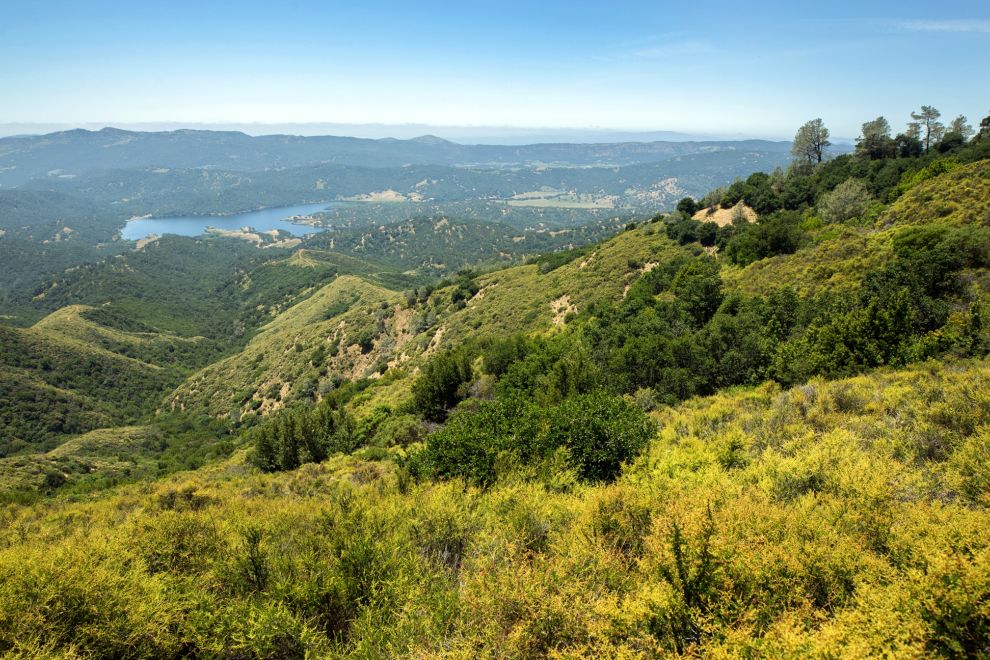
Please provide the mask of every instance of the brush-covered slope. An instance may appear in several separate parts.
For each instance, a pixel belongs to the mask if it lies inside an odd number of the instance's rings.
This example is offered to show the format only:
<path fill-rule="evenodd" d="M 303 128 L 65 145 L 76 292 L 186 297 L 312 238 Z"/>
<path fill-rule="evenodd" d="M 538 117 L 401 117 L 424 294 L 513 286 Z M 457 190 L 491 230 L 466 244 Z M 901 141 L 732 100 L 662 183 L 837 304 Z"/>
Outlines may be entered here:
<path fill-rule="evenodd" d="M 570 260 L 560 265 L 552 262 L 552 255 L 546 261 L 498 271 L 476 278 L 477 291 L 462 305 L 443 306 L 445 290 L 432 303 L 437 309 L 437 325 L 427 345 L 435 348 L 456 345 L 471 337 L 486 336 L 506 336 L 516 333 L 545 332 L 565 325 L 572 314 L 585 310 L 595 303 L 621 300 L 628 287 L 644 274 L 661 264 L 666 264 L 682 256 L 700 252 L 699 248 L 677 246 L 653 225 L 625 231 L 599 245 L 562 255 Z"/>
<path fill-rule="evenodd" d="M 569 319 L 599 303 L 619 304 L 631 286 L 648 272 L 685 256 L 702 254 L 699 244 L 679 245 L 667 237 L 662 223 L 648 223 L 591 247 L 546 257 L 532 264 L 498 270 L 473 277 L 463 277 L 446 287 L 414 291 L 403 301 L 362 300 L 347 296 L 339 285 L 330 285 L 325 296 L 315 296 L 298 307 L 285 310 L 265 331 L 263 344 L 205 370 L 170 398 L 170 407 L 204 409 L 214 416 L 241 415 L 253 410 L 263 413 L 292 401 L 317 398 L 342 378 L 377 377 L 386 365 L 410 367 L 391 376 L 389 388 L 366 396 L 385 402 L 408 397 L 408 381 L 423 361 L 438 350 L 459 345 L 474 337 L 504 337 L 517 333 L 543 333 L 566 326 Z M 719 257 L 724 294 L 765 295 L 787 288 L 806 299 L 824 292 L 849 295 L 867 274 L 894 260 L 894 244 L 914 229 L 986 227 L 990 210 L 990 163 L 983 161 L 953 169 L 910 188 L 898 199 L 869 222 L 820 226 L 809 231 L 810 242 L 793 253 L 762 259 L 742 268 Z M 980 299 L 990 287 L 984 269 L 965 271 L 971 299 Z M 333 324 L 310 325 L 316 307 L 329 315 L 344 304 L 352 315 Z M 986 234 L 977 232 L 962 241 L 983 241 Z M 293 321 L 298 314 L 306 323 Z"/>
<path fill-rule="evenodd" d="M 456 482 L 415 483 L 392 463 L 341 457 L 281 474 L 259 474 L 235 461 L 74 502 L 62 500 L 6 509 L 0 529 L 0 649 L 27 657 L 67 653 L 98 656 L 228 656 L 497 657 L 735 657 L 954 657 L 983 654 L 988 636 L 986 603 L 990 600 L 990 461 L 986 452 L 990 419 L 990 368 L 984 360 L 944 365 L 933 363 L 832 382 L 816 380 L 789 390 L 770 385 L 697 399 L 654 413 L 663 430 L 614 484 L 578 484 L 564 472 L 551 479 L 507 478 L 485 491 Z"/>
<path fill-rule="evenodd" d="M 565 324 L 574 313 L 596 302 L 621 299 L 628 285 L 658 264 L 692 252 L 692 248 L 678 247 L 652 225 L 622 233 L 597 246 L 563 256 L 570 261 L 560 265 L 546 261 L 494 271 L 435 289 L 422 288 L 405 295 L 379 287 L 359 277 L 340 277 L 300 303 L 281 312 L 240 352 L 195 374 L 169 397 L 166 405 L 169 410 L 204 410 L 215 416 L 240 416 L 256 411 L 262 414 L 294 401 L 318 398 L 342 380 L 377 376 L 389 366 L 415 368 L 438 349 L 456 345 L 470 338 L 550 331 Z"/>
<path fill-rule="evenodd" d="M 244 302 L 254 291 L 241 283 L 252 271 L 273 261 L 285 258 L 289 253 L 284 251 L 262 252 L 240 241 L 198 239 L 174 236 L 167 236 L 135 250 L 53 274 L 35 290 L 32 301 L 35 306 L 50 312 L 69 305 L 82 303 L 97 307 L 107 306 L 137 324 L 187 336 L 201 335 L 214 339 L 233 337 L 245 333 L 251 317 L 243 312 Z M 268 287 L 263 298 L 272 303 L 279 292 Z M 282 276 L 291 281 L 296 273 L 286 272 Z"/>
<path fill-rule="evenodd" d="M 537 226 L 515 227 L 500 221 L 468 220 L 456 215 L 437 213 L 428 217 L 424 216 L 368 227 L 342 228 L 336 225 L 333 232 L 322 233 L 307 240 L 306 245 L 386 263 L 401 269 L 440 275 L 455 273 L 462 268 L 488 264 L 504 266 L 520 262 L 522 258 L 600 241 L 618 231 L 625 223 L 614 217 L 583 225 L 553 229 Z M 492 210 L 491 217 L 498 217 L 498 211 Z"/>
<path fill-rule="evenodd" d="M 164 447 L 165 438 L 159 430 L 148 427 L 135 427 L 119 426 L 95 430 L 70 438 L 51 451 L 13 455 L 0 462 L 0 491 L 12 492 L 49 491 L 64 488 L 95 474 L 104 483 L 132 476 L 142 470 L 151 472 L 156 454 Z"/>
<path fill-rule="evenodd" d="M 825 290 L 851 290 L 859 285 L 863 276 L 872 268 L 891 258 L 894 238 L 910 227 L 958 228 L 967 226 L 990 227 L 990 161 L 984 160 L 961 166 L 913 185 L 877 217 L 860 225 L 828 225 L 814 232 L 812 244 L 794 254 L 777 256 L 757 261 L 743 268 L 725 267 L 722 275 L 728 285 L 748 293 L 766 293 L 786 284 L 802 294 L 812 294 Z"/>
<path fill-rule="evenodd" d="M 82 305 L 70 305 L 53 312 L 36 323 L 32 329 L 55 339 L 77 342 L 124 356 L 161 366 L 171 365 L 192 367 L 202 360 L 201 347 L 207 341 L 201 337 L 184 338 L 174 334 L 157 332 L 118 314 L 108 308 L 99 308 Z"/>
<path fill-rule="evenodd" d="M 168 398 L 165 405 L 169 410 L 190 411 L 204 410 L 214 415 L 229 415 L 236 421 L 246 415 L 265 414 L 291 400 L 314 399 L 344 378 L 360 378 L 385 368 L 380 359 L 391 351 L 383 345 L 390 341 L 394 347 L 408 332 L 409 314 L 400 310 L 401 294 L 353 276 L 342 275 L 301 302 L 280 313 L 253 338 L 241 352 L 211 365 L 192 376 Z"/>
<path fill-rule="evenodd" d="M 132 332 L 100 324 L 86 316 L 92 314 L 98 319 L 100 310 L 83 306 L 71 306 L 58 311 L 29 328 L 0 327 L 0 439 L 0 450 L 5 454 L 32 446 L 52 447 L 67 435 L 129 421 L 151 411 L 164 392 L 182 380 L 183 362 L 196 359 L 199 340 L 147 332 Z"/>
<path fill-rule="evenodd" d="M 293 252 L 260 250 L 229 240 L 205 240 L 170 237 L 144 247 L 53 276 L 33 299 L 34 307 L 55 309 L 28 328 L 0 327 L 0 367 L 4 376 L 0 389 L 0 451 L 5 454 L 35 447 L 50 448 L 69 435 L 117 424 L 130 424 L 156 409 L 164 395 L 191 373 L 242 347 L 256 328 L 307 297 L 341 273 L 358 272 L 368 282 L 401 285 L 416 281 L 385 266 L 347 256 L 311 250 Z M 368 284 L 369 290 L 378 290 L 378 284 Z"/>

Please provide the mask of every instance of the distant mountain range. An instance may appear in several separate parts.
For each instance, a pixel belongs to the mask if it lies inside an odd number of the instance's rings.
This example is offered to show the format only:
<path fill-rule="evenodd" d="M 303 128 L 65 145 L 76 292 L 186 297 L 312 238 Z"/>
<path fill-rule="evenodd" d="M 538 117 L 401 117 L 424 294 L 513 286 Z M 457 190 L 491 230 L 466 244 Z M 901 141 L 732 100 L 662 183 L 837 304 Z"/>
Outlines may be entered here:
<path fill-rule="evenodd" d="M 247 122 L 243 123 L 177 122 L 122 122 L 48 123 L 0 123 L 0 137 L 12 136 L 39 135 L 76 129 L 99 130 L 109 125 L 124 130 L 144 132 L 166 132 L 185 129 L 228 132 L 233 131 L 242 132 L 252 136 L 273 135 L 320 136 L 333 135 L 372 139 L 388 138 L 409 139 L 424 135 L 435 135 L 460 144 L 521 145 L 543 143 L 601 143 L 671 141 L 740 140 L 753 138 L 774 140 L 779 136 L 732 134 L 715 132 L 689 133 L 666 130 L 639 130 L 592 127 L 455 126 L 420 123 L 389 124 L 375 123 L 360 124 L 333 122 L 277 123 Z"/>
<path fill-rule="evenodd" d="M 722 141 L 671 141 L 596 143 L 548 143 L 523 145 L 461 144 L 428 134 L 411 139 L 276 135 L 252 136 L 237 131 L 179 130 L 160 132 L 145 132 L 106 128 L 95 131 L 77 129 L 47 134 L 0 138 L 0 187 L 13 187 L 41 177 L 72 177 L 95 170 L 157 167 L 191 169 L 201 168 L 231 171 L 252 172 L 324 164 L 372 167 L 396 167 L 415 165 L 498 168 L 513 167 L 615 167 L 659 162 L 691 154 L 719 152 L 787 154 L 791 143 L 760 140 Z"/>

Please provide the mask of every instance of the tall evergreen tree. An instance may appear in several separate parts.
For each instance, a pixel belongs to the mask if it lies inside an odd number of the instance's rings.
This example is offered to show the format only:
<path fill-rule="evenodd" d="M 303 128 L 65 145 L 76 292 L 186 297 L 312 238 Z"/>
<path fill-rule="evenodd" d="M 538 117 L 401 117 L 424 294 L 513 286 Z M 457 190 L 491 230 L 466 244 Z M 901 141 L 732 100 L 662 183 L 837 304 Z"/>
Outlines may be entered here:
<path fill-rule="evenodd" d="M 922 140 L 924 147 L 925 153 L 929 152 L 930 148 L 938 143 L 945 133 L 945 126 L 937 120 L 941 117 L 941 112 L 932 106 L 923 105 L 918 113 L 912 112 L 911 117 L 918 125 L 923 135 Z"/>
<path fill-rule="evenodd" d="M 278 420 L 276 437 L 278 438 L 279 458 L 279 465 L 281 469 L 286 470 L 294 469 L 299 466 L 300 462 L 299 453 L 299 440 L 294 416 L 290 414 L 285 414 Z"/>
<path fill-rule="evenodd" d="M 265 471 L 273 471 L 279 468 L 279 460 L 272 425 L 266 424 L 257 430 L 255 437 L 255 462 L 258 467 Z"/>
<path fill-rule="evenodd" d="M 975 132 L 972 126 L 968 123 L 968 119 L 963 115 L 959 115 L 951 121 L 948 128 L 948 132 L 957 133 L 962 136 L 963 140 L 968 140 L 973 136 Z"/>
<path fill-rule="evenodd" d="M 990 139 L 990 115 L 981 120 L 979 130 L 976 136 L 977 139 L 982 140 Z"/>

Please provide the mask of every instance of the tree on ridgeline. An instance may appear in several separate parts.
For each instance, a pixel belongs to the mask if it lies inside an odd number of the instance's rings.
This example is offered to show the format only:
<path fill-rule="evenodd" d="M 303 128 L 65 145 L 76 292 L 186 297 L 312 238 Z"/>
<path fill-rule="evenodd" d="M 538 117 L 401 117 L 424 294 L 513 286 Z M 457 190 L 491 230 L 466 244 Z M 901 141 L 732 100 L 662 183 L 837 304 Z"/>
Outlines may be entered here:
<path fill-rule="evenodd" d="M 957 133 L 962 136 L 964 141 L 968 140 L 973 136 L 975 132 L 972 126 L 968 123 L 968 119 L 963 115 L 959 115 L 949 123 L 948 133 Z"/>
<path fill-rule="evenodd" d="M 916 157 L 920 156 L 924 150 L 924 146 L 922 142 L 913 131 L 909 130 L 907 132 L 899 134 L 894 138 L 894 143 L 896 151 L 896 155 L 901 158 Z"/>
<path fill-rule="evenodd" d="M 862 136 L 857 139 L 856 154 L 871 160 L 878 160 L 895 156 L 897 152 L 897 144 L 890 134 L 891 130 L 890 123 L 881 116 L 871 121 L 865 122 L 862 126 Z"/>
<path fill-rule="evenodd" d="M 907 128 L 904 134 L 908 137 L 922 142 L 922 130 L 920 122 L 913 121 L 907 123 Z"/>
<path fill-rule="evenodd" d="M 821 163 L 825 156 L 826 150 L 831 144 L 829 140 L 830 132 L 819 117 L 804 124 L 798 131 L 793 141 L 792 154 L 798 159 L 813 165 Z"/>
<path fill-rule="evenodd" d="M 945 127 L 939 120 L 941 113 L 934 106 L 923 105 L 918 113 L 912 112 L 911 116 L 914 121 L 909 126 L 917 126 L 917 137 L 922 140 L 925 153 L 929 152 L 930 148 L 940 142 L 945 133 Z"/>
<path fill-rule="evenodd" d="M 976 134 L 974 139 L 979 140 L 985 140 L 990 139 L 990 115 L 981 120 L 979 130 Z"/>

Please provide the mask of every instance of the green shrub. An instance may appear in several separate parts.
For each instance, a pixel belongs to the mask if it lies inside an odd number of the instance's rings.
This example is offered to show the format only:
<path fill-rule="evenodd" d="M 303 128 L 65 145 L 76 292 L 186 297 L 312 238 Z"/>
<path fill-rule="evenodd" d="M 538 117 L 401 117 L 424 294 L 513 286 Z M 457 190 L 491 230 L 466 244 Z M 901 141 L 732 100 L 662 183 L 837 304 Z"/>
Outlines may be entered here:
<path fill-rule="evenodd" d="M 473 356 L 468 350 L 461 348 L 446 351 L 435 356 L 425 365 L 420 375 L 412 385 L 414 408 L 428 420 L 438 422 L 443 421 L 447 415 L 447 411 L 463 398 L 461 387 L 472 380 L 473 372 L 471 364 Z"/>
<path fill-rule="evenodd" d="M 196 573 L 203 571 L 210 557 L 218 553 L 225 545 L 212 518 L 196 512 L 163 511 L 149 519 L 136 530 L 133 541 L 149 572 Z"/>
<path fill-rule="evenodd" d="M 618 476 L 622 463 L 630 460 L 641 451 L 656 431 L 656 427 L 640 408 L 620 398 L 599 392 L 570 397 L 553 406 L 540 406 L 510 397 L 491 402 L 480 402 L 476 406 L 456 412 L 444 427 L 429 437 L 425 457 L 433 473 L 442 477 L 462 477 L 486 486 L 495 483 L 501 471 L 515 463 L 526 465 L 548 459 L 558 448 L 566 448 L 570 460 L 581 478 L 587 481 L 610 481 Z"/>
<path fill-rule="evenodd" d="M 833 189 L 822 197 L 818 204 L 818 212 L 821 218 L 827 223 L 845 223 L 862 216 L 866 211 L 872 201 L 872 197 L 864 183 L 854 178 L 850 178 Z"/>

